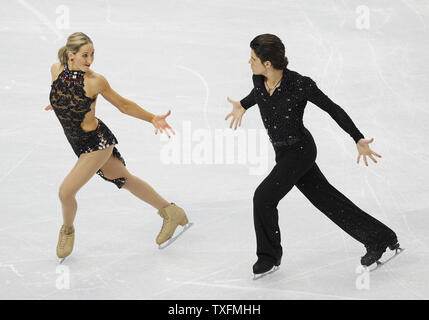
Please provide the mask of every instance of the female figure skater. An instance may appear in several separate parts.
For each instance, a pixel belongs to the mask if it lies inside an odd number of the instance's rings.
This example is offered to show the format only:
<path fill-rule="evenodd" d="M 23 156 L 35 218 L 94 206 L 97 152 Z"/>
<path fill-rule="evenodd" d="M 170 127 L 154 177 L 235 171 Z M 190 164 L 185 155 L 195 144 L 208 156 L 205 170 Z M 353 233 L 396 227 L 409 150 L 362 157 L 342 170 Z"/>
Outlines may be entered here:
<path fill-rule="evenodd" d="M 111 88 L 106 78 L 90 69 L 90 65 L 94 60 L 94 48 L 93 43 L 89 37 L 83 33 L 79 32 L 70 35 L 67 40 L 67 44 L 59 50 L 58 55 L 60 62 L 51 66 L 52 81 L 50 95 L 50 105 L 44 110 L 53 110 L 61 124 L 68 141 L 78 158 L 77 162 L 60 186 L 59 193 L 64 223 L 61 228 L 56 252 L 59 258 L 65 258 L 72 252 L 75 232 L 73 224 L 77 209 L 76 194 L 83 185 L 96 173 L 105 180 L 114 183 L 119 189 L 123 188 L 129 190 L 133 194 L 158 210 L 158 214 L 163 218 L 163 225 L 156 241 L 159 246 L 170 238 L 179 224 L 183 226 L 187 224 L 188 220 L 184 210 L 175 204 L 167 201 L 162 197 L 147 183 L 131 173 L 126 169 L 124 160 L 115 146 L 118 142 L 116 138 L 100 118 L 95 117 L 95 104 L 99 93 L 123 113 L 151 123 L 155 128 L 155 134 L 165 132 L 170 137 L 168 130 L 175 131 L 166 123 L 166 118 L 170 113 L 170 109 L 165 115 L 155 115 L 141 108 L 134 102 L 124 98 Z"/>
<path fill-rule="evenodd" d="M 251 57 L 249 61 L 253 74 L 254 88 L 249 95 L 240 101 L 228 100 L 233 106 L 232 112 L 227 115 L 225 120 L 231 117 L 230 129 L 234 125 L 234 130 L 241 125 L 242 118 L 246 110 L 257 103 L 265 126 L 276 154 L 276 164 L 270 173 L 255 190 L 253 200 L 254 225 L 256 233 L 258 261 L 252 266 L 255 276 L 276 270 L 281 261 L 282 251 L 277 208 L 278 203 L 295 185 L 311 203 L 342 229 L 358 241 L 365 245 L 367 252 L 361 259 L 361 265 L 368 266 L 379 260 L 388 247 L 392 250 L 400 248 L 396 234 L 382 223 L 360 209 L 328 182 L 315 162 L 317 151 L 316 146 L 311 134 L 303 125 L 303 114 L 307 101 L 312 102 L 330 115 L 355 141 L 358 153 L 357 164 L 362 156 L 367 166 L 367 156 L 377 163 L 373 155 L 382 158 L 368 146 L 374 139 L 365 139 L 345 111 L 321 91 L 313 80 L 287 68 L 288 61 L 285 55 L 284 45 L 276 35 L 262 34 L 253 39 L 250 44 L 251 50 Z"/>

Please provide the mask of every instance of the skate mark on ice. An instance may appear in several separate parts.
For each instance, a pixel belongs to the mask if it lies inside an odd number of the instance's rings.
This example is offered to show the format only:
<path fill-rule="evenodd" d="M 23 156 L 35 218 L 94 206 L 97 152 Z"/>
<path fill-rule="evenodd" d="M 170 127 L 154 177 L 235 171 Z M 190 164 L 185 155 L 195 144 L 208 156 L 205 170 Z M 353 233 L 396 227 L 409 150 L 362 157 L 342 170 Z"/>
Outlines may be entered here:
<path fill-rule="evenodd" d="M 4 264 L 0 263 L 0 268 L 3 267 L 9 268 L 11 271 L 19 277 L 23 277 L 23 275 L 19 273 L 13 264 Z"/>
<path fill-rule="evenodd" d="M 324 264 L 318 267 L 309 269 L 309 270 L 298 273 L 293 276 L 288 277 L 284 280 L 281 280 L 286 283 L 291 281 L 307 279 L 309 277 L 319 273 L 324 269 L 330 268 L 336 265 L 340 264 L 344 264 L 345 262 L 355 260 L 355 258 L 346 258 L 344 259 L 340 259 L 331 263 Z"/>
<path fill-rule="evenodd" d="M 192 69 L 181 65 L 176 65 L 177 68 L 185 70 L 191 73 L 201 80 L 202 84 L 203 83 L 205 90 L 205 96 L 203 105 L 203 109 L 206 126 L 210 129 L 211 128 L 209 123 L 207 114 L 207 109 L 209 98 L 209 94 L 210 92 L 209 87 L 207 82 L 202 75 L 198 72 Z"/>
<path fill-rule="evenodd" d="M 199 276 L 190 280 L 186 281 L 175 281 L 177 284 L 170 287 L 162 290 L 152 295 L 155 296 L 153 297 L 159 296 L 173 290 L 175 290 L 185 285 L 198 283 L 198 281 L 202 279 L 207 278 L 216 274 L 218 274 L 225 271 L 234 269 L 236 266 L 231 266 L 223 268 L 222 268 L 213 272 Z"/>
<path fill-rule="evenodd" d="M 96 274 L 101 271 L 107 271 L 108 268 L 117 263 L 120 262 L 124 261 L 129 255 L 134 255 L 137 253 L 133 252 L 124 252 L 126 253 L 110 254 L 117 257 L 117 259 L 115 259 L 109 262 L 103 264 L 102 267 L 97 266 L 91 271 L 81 276 L 75 276 L 75 277 L 74 281 L 77 283 L 81 282 L 87 279 L 91 278 Z M 54 296 L 58 293 L 58 289 L 56 289 L 46 294 L 39 298 L 41 300 L 52 299 L 49 297 Z M 96 256 L 92 256 L 92 258 L 97 258 L 103 256 L 107 256 L 105 255 L 94 255 Z M 62 259 L 66 259 L 67 257 L 66 258 L 62 258 Z"/>
<path fill-rule="evenodd" d="M 18 0 L 18 3 L 24 7 L 28 10 L 36 17 L 49 29 L 55 34 L 56 34 L 58 40 L 63 38 L 62 34 L 55 25 L 53 25 L 50 21 L 42 12 L 38 10 L 26 1 L 24 0 Z"/>
<path fill-rule="evenodd" d="M 278 293 L 280 297 L 280 295 L 284 295 L 285 293 L 289 293 L 294 295 L 299 294 L 310 296 L 314 296 L 318 298 L 345 299 L 350 300 L 363 300 L 355 297 L 344 296 L 340 295 L 334 295 L 322 293 L 303 291 L 272 288 L 268 288 L 257 286 L 249 286 L 229 285 L 225 284 L 211 283 L 196 281 L 187 281 L 182 283 L 185 285 L 190 285 L 212 287 L 218 288 L 233 289 L 249 291 L 256 291 L 258 292 L 265 291 L 269 293 Z M 247 280 L 246 283 L 250 283 Z"/>
<path fill-rule="evenodd" d="M 1 182 L 6 178 L 17 168 L 36 150 L 37 147 L 38 149 L 39 144 L 35 144 L 32 149 L 25 154 L 11 169 L 2 176 L 0 178 L 0 182 Z"/>

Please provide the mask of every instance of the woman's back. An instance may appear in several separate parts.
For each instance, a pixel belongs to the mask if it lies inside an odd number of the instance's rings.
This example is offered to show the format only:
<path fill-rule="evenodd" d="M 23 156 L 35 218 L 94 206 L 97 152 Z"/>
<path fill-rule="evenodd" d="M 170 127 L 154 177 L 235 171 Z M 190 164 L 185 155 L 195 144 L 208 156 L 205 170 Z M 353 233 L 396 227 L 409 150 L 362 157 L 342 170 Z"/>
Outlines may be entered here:
<path fill-rule="evenodd" d="M 77 140 L 81 135 L 86 133 L 91 130 L 85 130 L 82 128 L 87 128 L 87 122 L 91 123 L 95 120 L 94 111 L 91 107 L 96 99 L 88 97 L 84 88 L 85 72 L 78 70 L 70 70 L 67 65 L 62 66 L 62 70 L 51 85 L 50 98 L 50 102 L 53 109 L 63 128 L 66 135 L 69 140 Z M 88 112 L 90 116 L 88 120 L 84 118 Z M 94 130 L 94 123 L 91 128 Z"/>

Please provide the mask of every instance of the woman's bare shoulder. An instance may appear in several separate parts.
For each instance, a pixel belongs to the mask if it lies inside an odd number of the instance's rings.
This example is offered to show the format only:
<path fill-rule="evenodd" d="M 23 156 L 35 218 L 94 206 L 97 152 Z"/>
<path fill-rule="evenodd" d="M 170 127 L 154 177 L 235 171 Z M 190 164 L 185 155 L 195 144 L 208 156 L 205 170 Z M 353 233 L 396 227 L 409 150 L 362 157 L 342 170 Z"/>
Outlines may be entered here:
<path fill-rule="evenodd" d="M 52 64 L 51 68 L 51 72 L 58 73 L 63 67 L 63 65 L 59 62 Z"/>
<path fill-rule="evenodd" d="M 64 66 L 60 64 L 62 63 L 57 62 L 59 63 L 54 63 L 51 67 L 50 72 L 51 70 L 52 81 L 54 81 L 58 76 L 60 74 L 63 67 Z"/>
<path fill-rule="evenodd" d="M 89 74 L 88 72 L 88 78 L 90 81 L 92 85 L 97 92 L 101 92 L 108 84 L 107 79 L 102 75 L 92 70 Z"/>

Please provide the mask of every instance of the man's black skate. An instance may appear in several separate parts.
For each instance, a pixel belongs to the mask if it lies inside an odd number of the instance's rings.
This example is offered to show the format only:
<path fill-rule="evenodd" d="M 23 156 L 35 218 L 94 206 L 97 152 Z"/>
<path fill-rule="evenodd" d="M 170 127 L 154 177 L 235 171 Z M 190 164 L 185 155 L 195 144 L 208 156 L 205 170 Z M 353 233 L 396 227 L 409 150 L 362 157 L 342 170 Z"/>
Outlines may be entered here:
<path fill-rule="evenodd" d="M 376 268 L 375 269 L 369 271 L 374 271 L 380 266 L 386 263 L 392 259 L 404 250 L 405 249 L 401 248 L 399 242 L 394 243 L 396 244 L 389 245 L 384 248 L 379 248 L 375 249 L 371 248 L 367 248 L 367 253 L 362 257 L 361 258 L 361 263 L 364 267 L 368 267 L 375 263 L 377 264 Z M 388 247 L 391 251 L 395 250 L 395 254 L 384 262 L 381 262 L 380 259 Z"/>
<path fill-rule="evenodd" d="M 279 264 L 280 266 L 281 259 L 276 260 L 276 262 L 270 261 L 272 260 L 262 259 L 258 259 L 258 260 L 253 266 L 254 280 L 256 280 L 266 275 L 276 271 L 279 269 Z"/>

